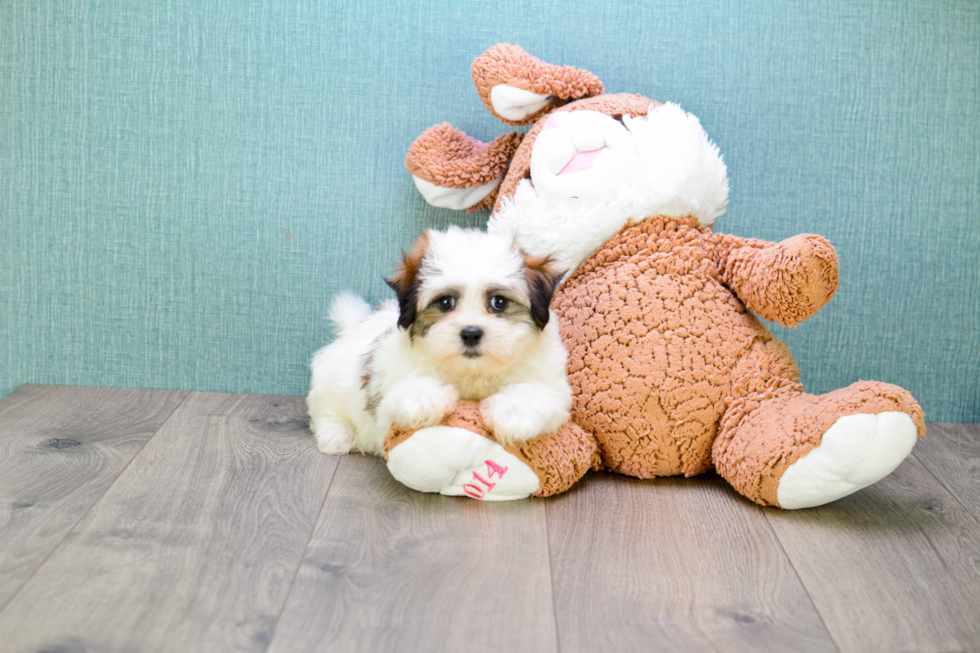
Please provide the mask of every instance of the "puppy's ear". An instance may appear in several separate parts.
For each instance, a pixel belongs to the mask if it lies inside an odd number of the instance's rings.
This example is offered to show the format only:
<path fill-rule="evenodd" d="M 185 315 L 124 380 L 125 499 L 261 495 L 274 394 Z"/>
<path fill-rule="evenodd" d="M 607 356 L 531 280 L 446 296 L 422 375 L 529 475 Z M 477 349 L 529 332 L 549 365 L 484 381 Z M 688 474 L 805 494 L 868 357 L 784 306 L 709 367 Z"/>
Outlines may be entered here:
<path fill-rule="evenodd" d="M 539 330 L 544 329 L 549 320 L 549 310 L 551 301 L 564 273 L 555 269 L 551 257 L 533 257 L 524 253 L 525 276 L 528 286 L 530 301 L 530 312 L 535 325 Z"/>
<path fill-rule="evenodd" d="M 417 300 L 420 270 L 429 245 L 429 235 L 427 231 L 416 241 L 411 251 L 402 253 L 402 260 L 399 264 L 397 273 L 393 278 L 384 280 L 395 291 L 399 305 L 399 312 L 398 327 L 408 329 L 415 321 L 417 317 Z"/>

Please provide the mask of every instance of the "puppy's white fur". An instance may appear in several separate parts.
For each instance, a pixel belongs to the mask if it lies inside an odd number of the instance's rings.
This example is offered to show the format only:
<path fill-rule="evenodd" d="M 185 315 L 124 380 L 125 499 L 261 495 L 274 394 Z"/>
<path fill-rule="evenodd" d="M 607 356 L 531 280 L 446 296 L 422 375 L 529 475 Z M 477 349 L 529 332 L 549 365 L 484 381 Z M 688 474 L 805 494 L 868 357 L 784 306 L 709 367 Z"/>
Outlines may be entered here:
<path fill-rule="evenodd" d="M 336 455 L 353 451 L 381 455 L 383 440 L 393 422 L 412 429 L 438 424 L 460 399 L 479 400 L 482 417 L 502 443 L 519 442 L 557 430 L 568 420 L 572 399 L 566 376 L 567 357 L 553 313 L 547 307 L 559 274 L 540 261 L 534 263 L 516 249 L 511 238 L 452 227 L 446 232 L 431 231 L 417 243 L 417 260 L 405 259 L 400 277 L 391 282 L 403 304 L 389 300 L 373 311 L 364 301 L 346 294 L 336 297 L 328 314 L 338 329 L 338 339 L 314 355 L 308 404 L 312 429 L 322 452 Z M 466 327 L 478 328 L 484 333 L 477 347 L 464 345 L 461 334 Z M 507 299 L 505 312 L 497 311 L 490 301 L 497 296 Z M 540 281 L 550 273 L 554 281 L 543 295 Z M 444 313 L 439 307 L 446 297 L 452 297 L 452 309 Z"/>

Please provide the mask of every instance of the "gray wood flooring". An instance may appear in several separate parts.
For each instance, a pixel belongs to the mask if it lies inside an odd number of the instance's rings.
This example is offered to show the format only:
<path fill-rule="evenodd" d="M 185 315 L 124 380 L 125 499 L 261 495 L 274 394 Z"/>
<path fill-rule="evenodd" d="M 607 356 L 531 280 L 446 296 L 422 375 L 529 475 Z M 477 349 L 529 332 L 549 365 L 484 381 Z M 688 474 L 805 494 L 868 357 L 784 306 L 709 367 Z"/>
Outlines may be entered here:
<path fill-rule="evenodd" d="M 980 651 L 980 425 L 933 424 L 908 461 L 881 483 L 829 506 L 797 513 L 761 508 L 740 498 L 716 476 L 645 481 L 594 473 L 562 497 L 496 504 L 415 493 L 392 480 L 380 460 L 361 456 L 330 457 L 318 453 L 307 429 L 302 398 L 25 385 L 0 402 L 0 653 L 59 653 L 237 651 L 296 653 L 308 651 L 492 652 L 697 651 Z"/>

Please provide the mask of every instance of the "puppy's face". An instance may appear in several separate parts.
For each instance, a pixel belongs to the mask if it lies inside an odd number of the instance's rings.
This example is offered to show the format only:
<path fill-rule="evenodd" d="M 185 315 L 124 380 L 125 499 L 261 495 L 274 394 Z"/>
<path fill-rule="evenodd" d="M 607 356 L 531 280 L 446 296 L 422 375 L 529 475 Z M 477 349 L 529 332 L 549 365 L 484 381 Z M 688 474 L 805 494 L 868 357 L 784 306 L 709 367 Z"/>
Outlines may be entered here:
<path fill-rule="evenodd" d="M 451 227 L 447 232 L 430 231 L 417 241 L 412 251 L 404 255 L 398 275 L 387 282 L 397 293 L 400 309 L 399 327 L 407 330 L 412 340 L 423 344 L 429 356 L 450 376 L 467 377 L 498 374 L 514 365 L 528 348 L 536 344 L 549 319 L 549 305 L 562 274 L 553 269 L 548 260 L 531 258 L 514 247 L 510 238 Z"/>

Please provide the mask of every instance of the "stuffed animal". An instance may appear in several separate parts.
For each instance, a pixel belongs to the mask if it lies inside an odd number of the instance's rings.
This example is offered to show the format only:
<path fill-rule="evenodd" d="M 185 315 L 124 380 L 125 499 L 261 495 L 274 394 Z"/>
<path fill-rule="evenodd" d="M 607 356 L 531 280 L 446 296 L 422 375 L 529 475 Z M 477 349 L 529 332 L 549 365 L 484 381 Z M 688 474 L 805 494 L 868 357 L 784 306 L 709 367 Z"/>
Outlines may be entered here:
<path fill-rule="evenodd" d="M 592 468 L 643 478 L 717 472 L 741 494 L 758 504 L 792 509 L 823 505 L 872 484 L 896 469 L 925 430 L 923 413 L 910 393 L 894 385 L 865 381 L 819 396 L 805 393 L 789 349 L 773 337 L 757 316 L 792 327 L 816 313 L 835 293 L 838 281 L 837 255 L 827 239 L 805 233 L 777 243 L 714 233 L 710 227 L 725 211 L 728 198 L 727 171 L 719 152 L 694 117 L 673 104 L 661 104 L 639 95 L 605 93 L 599 78 L 583 70 L 548 65 L 514 45 L 496 45 L 473 61 L 472 75 L 482 102 L 505 124 L 532 126 L 525 136 L 515 131 L 486 145 L 445 124 L 428 129 L 411 145 L 406 164 L 421 194 L 434 206 L 470 210 L 493 207 L 487 229 L 511 235 L 532 256 L 550 256 L 567 274 L 552 303 L 569 356 L 568 373 L 574 397 L 571 421 L 560 430 L 517 445 L 501 445 L 481 422 L 477 405 L 464 402 L 439 425 L 413 432 L 394 426 L 385 442 L 389 469 L 396 479 L 417 490 L 492 500 L 552 495 L 567 489 Z"/>

